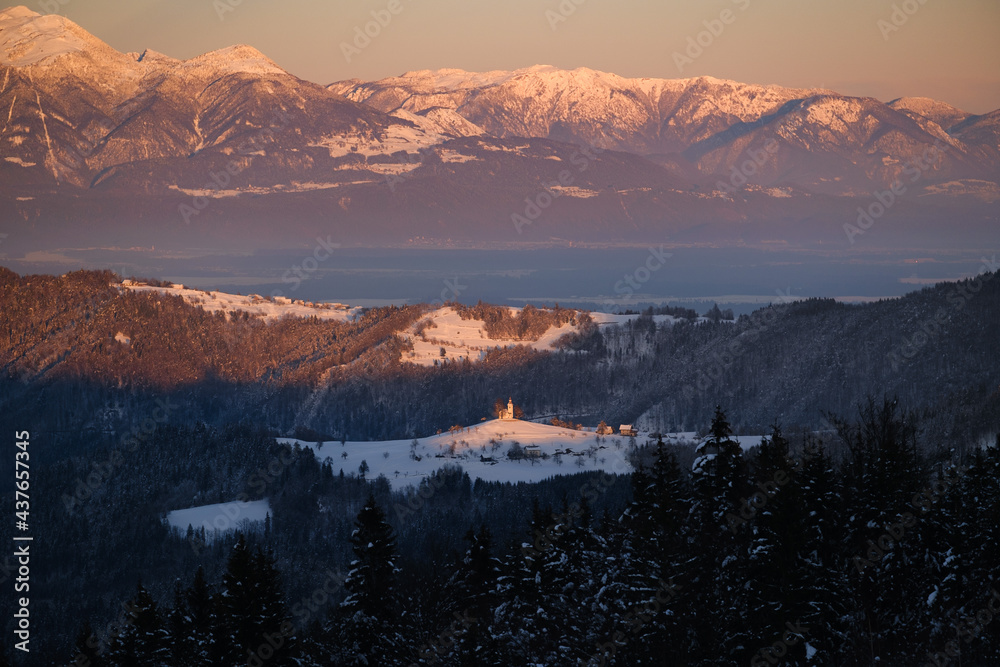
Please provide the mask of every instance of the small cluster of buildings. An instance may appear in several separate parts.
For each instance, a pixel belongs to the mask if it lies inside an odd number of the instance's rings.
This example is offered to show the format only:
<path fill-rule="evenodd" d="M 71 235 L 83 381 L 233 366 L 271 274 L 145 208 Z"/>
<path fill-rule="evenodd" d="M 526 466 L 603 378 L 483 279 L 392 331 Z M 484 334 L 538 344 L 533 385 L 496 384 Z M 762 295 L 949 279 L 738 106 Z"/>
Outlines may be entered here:
<path fill-rule="evenodd" d="M 499 419 L 505 421 L 515 420 L 515 411 L 511 396 L 509 398 L 508 403 L 506 408 L 500 410 Z M 618 431 L 620 435 L 628 437 L 638 436 L 638 431 L 634 428 L 632 424 L 621 424 Z M 598 427 L 597 435 L 614 435 L 614 429 L 607 426 L 602 421 L 602 426 Z M 540 455 L 540 453 L 528 453 L 528 448 L 524 449 L 528 455 Z M 602 428 L 606 430 L 602 433 Z"/>

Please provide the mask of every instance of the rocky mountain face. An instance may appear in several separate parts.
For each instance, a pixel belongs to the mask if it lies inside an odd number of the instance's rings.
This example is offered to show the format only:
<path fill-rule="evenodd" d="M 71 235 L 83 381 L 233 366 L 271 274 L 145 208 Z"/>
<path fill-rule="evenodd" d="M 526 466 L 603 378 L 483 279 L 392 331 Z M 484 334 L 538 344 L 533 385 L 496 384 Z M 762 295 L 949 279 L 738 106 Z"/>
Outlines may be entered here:
<path fill-rule="evenodd" d="M 958 216 L 973 233 L 996 221 L 995 201 L 1000 198 L 998 112 L 977 117 L 935 100 L 905 97 L 888 104 L 822 90 L 799 90 L 710 79 L 629 79 L 585 69 L 567 71 L 541 66 L 510 72 L 422 71 L 374 82 L 346 81 L 324 87 L 293 77 L 251 46 L 237 45 L 183 61 L 156 52 L 120 53 L 65 18 L 15 6 L 0 13 L 0 226 L 15 230 L 4 250 L 42 247 L 57 233 L 67 247 L 136 244 L 261 247 L 319 233 L 333 233 L 346 242 L 519 242 L 628 241 L 845 243 L 843 227 L 878 193 L 902 180 L 910 192 L 897 205 L 909 234 L 935 234 L 943 218 Z"/>

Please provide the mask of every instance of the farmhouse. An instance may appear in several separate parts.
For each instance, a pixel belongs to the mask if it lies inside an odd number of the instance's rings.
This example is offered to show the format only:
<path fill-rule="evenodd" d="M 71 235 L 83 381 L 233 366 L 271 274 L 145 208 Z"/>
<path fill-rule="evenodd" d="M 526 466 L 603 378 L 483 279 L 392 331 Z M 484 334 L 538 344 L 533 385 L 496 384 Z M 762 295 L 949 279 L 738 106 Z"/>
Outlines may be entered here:
<path fill-rule="evenodd" d="M 630 424 L 622 424 L 619 428 L 620 434 L 624 436 L 638 436 L 638 431 Z"/>

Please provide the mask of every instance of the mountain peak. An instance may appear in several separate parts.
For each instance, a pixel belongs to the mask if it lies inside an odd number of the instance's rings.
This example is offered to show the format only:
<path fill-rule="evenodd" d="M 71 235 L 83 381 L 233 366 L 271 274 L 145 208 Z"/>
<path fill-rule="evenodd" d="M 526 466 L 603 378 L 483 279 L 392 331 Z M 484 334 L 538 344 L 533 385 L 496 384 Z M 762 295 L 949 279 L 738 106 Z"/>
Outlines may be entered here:
<path fill-rule="evenodd" d="M 42 15 L 23 5 L 0 10 L 0 65 L 21 66 L 48 64 L 58 57 L 76 53 L 100 53 L 101 58 L 121 59 L 126 58 L 134 63 L 154 63 L 158 65 L 178 65 L 189 72 L 208 70 L 221 73 L 248 73 L 256 75 L 288 74 L 284 70 L 254 47 L 243 44 L 233 45 L 206 53 L 186 61 L 181 61 L 149 49 L 139 53 L 121 54 L 68 19 L 56 14 Z"/>
<path fill-rule="evenodd" d="M 287 72 L 280 67 L 256 48 L 243 44 L 238 44 L 205 53 L 189 60 L 183 62 L 182 66 L 186 68 L 197 68 L 208 67 L 228 72 L 245 72 L 259 75 L 270 74 L 286 74 Z"/>
<path fill-rule="evenodd" d="M 891 101 L 886 105 L 898 111 L 906 111 L 920 115 L 937 123 L 943 128 L 947 129 L 971 117 L 970 113 L 944 102 L 924 97 L 901 97 Z"/>
<path fill-rule="evenodd" d="M 31 65 L 66 54 L 83 51 L 98 41 L 66 18 L 58 15 L 42 15 L 24 6 L 17 6 L 0 11 L 0 64 L 15 66 Z"/>
<path fill-rule="evenodd" d="M 11 18 L 27 18 L 42 16 L 38 13 L 25 6 L 21 5 L 22 6 L 14 6 L 3 9 L 0 9 L 0 20 Z"/>

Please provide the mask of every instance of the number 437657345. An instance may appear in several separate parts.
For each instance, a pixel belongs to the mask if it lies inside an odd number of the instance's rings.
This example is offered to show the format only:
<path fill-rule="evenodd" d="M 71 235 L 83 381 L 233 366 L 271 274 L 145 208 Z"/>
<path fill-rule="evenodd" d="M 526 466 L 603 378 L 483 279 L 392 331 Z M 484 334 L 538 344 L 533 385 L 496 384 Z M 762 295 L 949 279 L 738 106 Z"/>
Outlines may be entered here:
<path fill-rule="evenodd" d="M 15 474 L 16 482 L 16 489 L 15 512 L 16 516 L 20 521 L 27 522 L 30 508 L 28 491 L 30 486 L 29 477 L 29 462 L 30 456 L 28 450 L 28 442 L 26 439 L 16 443 L 16 447 L 21 451 L 15 453 L 16 470 Z"/>

